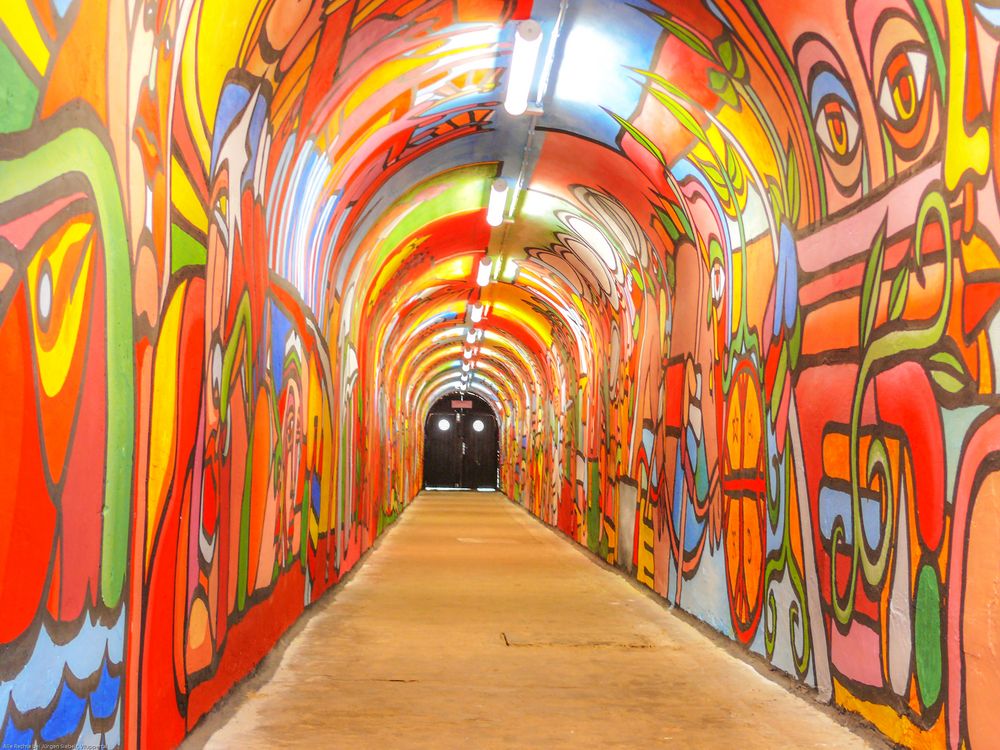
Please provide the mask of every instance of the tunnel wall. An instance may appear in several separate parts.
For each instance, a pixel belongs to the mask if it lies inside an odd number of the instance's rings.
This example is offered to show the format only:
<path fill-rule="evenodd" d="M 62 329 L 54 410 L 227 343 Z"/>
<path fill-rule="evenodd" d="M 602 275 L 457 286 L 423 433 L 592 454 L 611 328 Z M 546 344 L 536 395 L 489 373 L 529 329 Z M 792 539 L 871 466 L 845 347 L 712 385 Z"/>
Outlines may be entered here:
<path fill-rule="evenodd" d="M 370 435 L 380 424 L 368 419 L 372 371 L 359 366 L 357 354 L 329 347 L 323 325 L 340 326 L 339 316 L 320 321 L 295 286 L 271 271 L 267 255 L 275 240 L 265 185 L 295 128 L 279 133 L 268 81 L 234 68 L 249 11 L 226 3 L 12 2 L 0 4 L 0 382 L 0 717 L 0 746 L 58 743 L 98 747 L 173 747 L 239 679 L 249 673 L 299 615 L 354 566 L 415 491 L 397 460 L 411 463 L 405 436 Z M 272 28 L 272 41 L 297 29 Z M 347 311 L 345 330 L 358 334 Z"/>
<path fill-rule="evenodd" d="M 503 290 L 511 336 L 541 331 L 523 368 L 500 362 L 505 491 L 515 500 L 674 603 L 903 744 L 918 747 L 990 746 L 996 733 L 998 542 L 996 333 L 999 217 L 995 163 L 998 18 L 993 3 L 932 0 L 813 3 L 717 1 L 631 5 L 574 0 L 575 13 L 629 12 L 637 98 L 572 109 L 553 101 L 536 139 L 540 193 L 560 207 L 513 236 L 524 270 L 550 269 L 547 291 L 566 295 L 565 309 L 542 305 L 527 273 Z M 341 3 L 188 1 L 4 0 L 0 7 L 0 530 L 0 740 L 172 746 L 257 662 L 295 618 L 343 575 L 403 508 L 417 488 L 420 416 L 407 401 L 410 372 L 384 368 L 393 326 L 403 289 L 413 298 L 411 322 L 438 312 L 429 287 L 449 295 L 445 324 L 464 316 L 478 254 L 447 265 L 468 243 L 480 254 L 490 242 L 481 213 L 497 155 L 460 144 L 490 133 L 495 69 L 455 82 L 435 68 L 422 36 L 458 23 L 505 22 L 532 12 L 528 2 Z M 465 167 L 455 172 L 408 168 L 433 145 Z M 473 100 L 443 113 L 425 105 L 432 93 L 448 103 L 467 84 Z"/>
<path fill-rule="evenodd" d="M 894 741 L 912 747 L 992 746 L 997 726 L 989 684 L 998 676 L 997 457 L 996 374 L 998 289 L 996 14 L 975 3 L 857 3 L 842 5 L 672 3 L 656 20 L 667 29 L 647 69 L 634 71 L 644 88 L 615 145 L 648 176 L 657 220 L 634 213 L 649 239 L 668 229 L 661 277 L 633 263 L 634 282 L 622 287 L 642 302 L 638 322 L 623 313 L 595 323 L 590 335 L 595 351 L 588 373 L 525 405 L 532 424 L 506 434 L 504 488 L 512 499 L 664 597 L 838 705 L 863 716 Z M 597 169 L 591 184 L 618 196 L 628 187 Z M 620 238 L 622 221 L 590 214 L 608 241 Z M 639 255 L 637 246 L 617 241 L 622 264 Z M 572 158 L 588 162 L 587 143 Z"/>

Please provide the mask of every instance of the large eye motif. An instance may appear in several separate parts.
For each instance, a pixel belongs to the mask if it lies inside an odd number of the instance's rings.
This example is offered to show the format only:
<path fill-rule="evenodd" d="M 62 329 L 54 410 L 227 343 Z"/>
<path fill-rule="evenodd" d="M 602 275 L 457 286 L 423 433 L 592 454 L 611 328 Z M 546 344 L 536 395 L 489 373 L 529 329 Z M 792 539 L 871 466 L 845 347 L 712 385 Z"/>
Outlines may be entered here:
<path fill-rule="evenodd" d="M 850 158 L 857 145 L 860 132 L 859 122 L 855 114 L 845 102 L 834 97 L 829 97 L 821 106 L 816 122 L 817 134 L 822 144 L 835 159 L 842 161 Z"/>
<path fill-rule="evenodd" d="M 829 155 L 840 164 L 848 164 L 855 155 L 861 131 L 854 100 L 843 81 L 831 69 L 818 71 L 811 88 L 813 109 L 817 136 Z"/>
<path fill-rule="evenodd" d="M 932 110 L 930 59 L 926 50 L 917 45 L 900 45 L 888 55 L 877 85 L 878 106 L 886 128 L 899 156 L 907 160 L 914 160 L 920 156 L 931 128 Z"/>
<path fill-rule="evenodd" d="M 860 186 L 864 162 L 862 138 L 863 133 L 855 97 L 845 79 L 828 63 L 820 62 L 812 70 L 810 76 L 810 101 L 816 135 L 821 145 L 828 174 L 837 190 L 846 198 L 853 197 Z"/>
<path fill-rule="evenodd" d="M 886 165 L 889 177 L 904 170 L 925 156 L 942 131 L 939 113 L 938 76 L 942 71 L 938 71 L 921 23 L 909 3 L 901 3 L 896 7 L 886 7 L 870 25 L 872 35 L 867 43 L 863 34 L 858 40 L 859 50 L 868 70 L 870 85 L 880 123 L 880 140 L 886 144 Z M 868 18 L 869 12 L 859 2 L 854 9 L 855 20 Z"/>
<path fill-rule="evenodd" d="M 912 121 L 916 115 L 919 102 L 923 99 L 926 92 L 928 57 L 926 53 L 920 51 L 898 52 L 890 62 L 882 81 L 879 103 L 882 110 L 893 122 L 904 123 Z"/>

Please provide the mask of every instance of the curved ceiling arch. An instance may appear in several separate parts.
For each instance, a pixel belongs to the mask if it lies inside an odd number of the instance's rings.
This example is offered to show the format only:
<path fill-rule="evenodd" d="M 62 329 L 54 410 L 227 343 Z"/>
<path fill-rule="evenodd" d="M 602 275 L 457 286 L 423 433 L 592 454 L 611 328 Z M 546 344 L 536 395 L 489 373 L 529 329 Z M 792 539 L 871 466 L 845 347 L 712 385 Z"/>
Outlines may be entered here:
<path fill-rule="evenodd" d="M 117 646 L 108 663 L 124 664 L 121 732 L 174 745 L 247 666 L 253 619 L 315 599 L 350 567 L 419 489 L 420 411 L 441 389 L 470 388 L 503 412 L 504 489 L 511 498 L 799 680 L 866 716 L 901 742 L 967 748 L 992 741 L 974 707 L 992 704 L 991 687 L 967 669 L 980 624 L 964 618 L 969 592 L 995 591 L 995 558 L 967 542 L 983 515 L 974 497 L 995 480 L 1000 321 L 999 21 L 993 0 L 130 0 L 3 0 L 0 8 L 0 317 L 5 359 L 0 434 L 25 436 L 0 457 L 0 498 L 42 497 L 29 510 L 38 534 L 5 534 L 30 550 L 1 573 L 2 650 L 27 660 L 17 681 L 38 684 L 32 653 L 95 622 L 115 623 Z M 517 26 L 531 18 L 542 32 L 521 102 L 513 100 Z M 38 735 L 59 704 L 52 692 L 7 723 Z M 469 330 L 480 357 L 462 383 Z M 162 710 L 148 698 L 165 685 L 176 693 Z M 106 682 L 80 674 L 73 690 Z M 86 548 L 87 566 L 67 551 Z"/>

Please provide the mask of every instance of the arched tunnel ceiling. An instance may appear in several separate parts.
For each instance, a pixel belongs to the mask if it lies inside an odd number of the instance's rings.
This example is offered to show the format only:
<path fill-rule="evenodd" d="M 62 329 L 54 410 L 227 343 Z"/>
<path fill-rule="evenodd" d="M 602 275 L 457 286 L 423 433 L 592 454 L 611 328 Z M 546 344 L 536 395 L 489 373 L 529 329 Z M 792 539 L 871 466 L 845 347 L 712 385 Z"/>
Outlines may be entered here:
<path fill-rule="evenodd" d="M 651 105 L 649 78 L 675 61 L 664 55 L 669 17 L 661 8 L 602 3 L 530 3 L 380 4 L 358 14 L 347 4 L 328 4 L 320 15 L 306 14 L 297 28 L 289 19 L 306 4 L 277 2 L 251 20 L 237 66 L 256 75 L 229 75 L 217 108 L 205 102 L 206 120 L 215 122 L 210 162 L 217 222 L 229 208 L 222 245 L 240 232 L 238 208 L 223 192 L 238 173 L 265 186 L 271 268 L 293 285 L 320 321 L 341 318 L 341 331 L 326 331 L 329 338 L 353 328 L 376 343 L 375 359 L 408 353 L 391 375 L 412 395 L 411 377 L 462 372 L 462 343 L 471 327 L 513 339 L 506 347 L 473 346 L 472 372 L 496 398 L 505 390 L 495 373 L 518 373 L 531 384 L 530 399 L 567 390 L 593 367 L 598 351 L 620 353 L 625 333 L 639 329 L 643 297 L 663 290 L 670 236 L 655 211 L 683 216 L 688 211 L 671 184 L 661 152 L 628 124 Z M 542 25 L 543 39 L 533 81 L 531 113 L 514 118 L 501 107 L 517 21 L 530 17 Z M 501 176 L 512 193 L 505 223 L 493 229 L 484 221 L 491 182 Z M 492 283 L 483 290 L 475 280 L 481 259 L 492 259 Z M 487 312 L 480 324 L 470 324 L 467 309 L 479 302 Z M 719 102 L 716 95 L 699 90 L 691 99 Z M 450 361 L 435 357 L 431 349 L 451 350 Z M 518 352 L 520 362 L 488 362 Z M 678 143 L 678 155 L 691 145 L 668 132 Z M 436 361 L 436 371 L 419 368 L 422 361 Z M 609 12 L 615 15 L 614 30 L 604 27 Z M 689 100 L 670 94 L 682 108 Z"/>
<path fill-rule="evenodd" d="M 358 12 L 351 3 L 316 5 L 276 2 L 252 15 L 218 102 L 203 100 L 204 122 L 192 123 L 190 141 L 210 168 L 210 232 L 231 246 L 243 232 L 240 201 L 227 199 L 231 184 L 240 181 L 266 195 L 269 266 L 295 288 L 320 321 L 341 320 L 328 339 L 356 330 L 378 344 L 375 361 L 398 354 L 391 329 L 423 331 L 405 347 L 455 349 L 472 327 L 504 334 L 534 353 L 532 386 L 565 394 L 600 352 L 626 357 L 652 307 L 643 301 L 672 293 L 668 281 L 679 245 L 690 242 L 710 272 L 719 347 L 734 343 L 760 359 L 768 342 L 748 325 L 755 313 L 732 279 L 747 275 L 745 247 L 754 252 L 755 261 L 778 268 L 782 246 L 794 261 L 795 237 L 921 161 L 935 142 L 943 116 L 934 65 L 943 63 L 934 12 L 926 6 L 885 9 L 884 18 L 865 4 L 844 20 L 867 33 L 868 43 L 846 62 L 827 40 L 800 29 L 822 11 L 793 11 L 775 19 L 766 6 L 719 3 L 644 4 L 535 2 L 375 3 Z M 517 21 L 531 16 L 543 32 L 528 115 L 513 118 L 501 107 Z M 512 187 L 508 217 L 497 229 L 484 222 L 490 184 L 499 175 Z M 507 350 L 474 347 L 473 378 L 492 378 L 479 361 Z M 862 152 L 864 130 L 883 132 L 880 154 Z M 477 271 L 482 258 L 493 260 L 491 286 L 477 286 Z M 471 325 L 461 301 L 488 309 L 485 321 Z M 438 362 L 436 373 L 462 373 L 462 356 Z M 774 300 L 767 301 L 769 318 L 793 330 Z M 202 44 L 185 47 L 200 59 L 184 61 L 203 76 Z M 448 336 L 418 325 L 431 320 L 452 324 Z M 429 373 L 419 368 L 392 372 L 400 382 Z M 199 40 L 214 18 L 193 19 Z M 214 121 L 211 148 L 203 124 Z M 662 319 L 658 337 L 666 337 L 670 321 Z M 415 365 L 430 353 L 404 359 Z"/>
<path fill-rule="evenodd" d="M 424 413 L 440 396 L 463 389 L 486 398 L 501 420 L 502 489 L 536 515 L 821 694 L 913 747 L 983 747 L 995 742 L 996 625 L 997 549 L 1000 239 L 1000 3 L 984 0 L 0 0 L 0 350 L 0 612 L 0 697 L 9 696 L 0 742 L 37 743 L 71 689 L 110 697 L 100 732 L 175 745 L 308 604 L 337 582 L 418 491 Z M 518 24 L 531 20 L 542 30 L 523 115 L 505 109 Z M 510 192 L 504 221 L 488 223 L 491 188 L 501 178 Z M 64 680 L 72 649 L 89 653 L 87 675 Z"/>

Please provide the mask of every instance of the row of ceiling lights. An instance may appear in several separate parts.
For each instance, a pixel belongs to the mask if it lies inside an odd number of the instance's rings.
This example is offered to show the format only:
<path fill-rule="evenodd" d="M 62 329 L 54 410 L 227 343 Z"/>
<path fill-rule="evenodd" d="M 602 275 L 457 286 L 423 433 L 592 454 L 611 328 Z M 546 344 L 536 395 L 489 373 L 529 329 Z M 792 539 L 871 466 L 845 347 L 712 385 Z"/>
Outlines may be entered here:
<path fill-rule="evenodd" d="M 508 73 L 508 84 L 503 108 L 511 115 L 519 116 L 528 111 L 528 105 L 543 36 L 540 24 L 530 19 L 517 23 L 511 62 Z M 475 327 L 483 321 L 485 312 L 481 301 L 469 309 L 469 324 L 462 364 L 461 388 L 463 392 L 468 389 L 475 372 L 478 346 L 485 334 L 482 327 Z M 491 185 L 486 218 L 488 224 L 492 227 L 501 226 L 507 214 L 510 189 L 507 180 L 498 176 Z M 487 256 L 480 261 L 477 271 L 476 284 L 481 289 L 489 285 L 493 277 L 493 259 Z M 504 278 L 512 282 L 518 272 L 515 259 L 508 259 L 504 271 Z"/>

